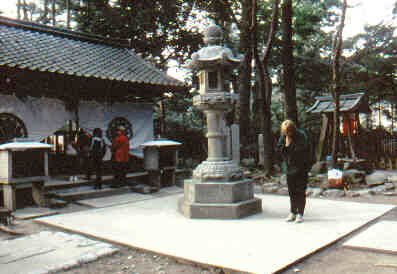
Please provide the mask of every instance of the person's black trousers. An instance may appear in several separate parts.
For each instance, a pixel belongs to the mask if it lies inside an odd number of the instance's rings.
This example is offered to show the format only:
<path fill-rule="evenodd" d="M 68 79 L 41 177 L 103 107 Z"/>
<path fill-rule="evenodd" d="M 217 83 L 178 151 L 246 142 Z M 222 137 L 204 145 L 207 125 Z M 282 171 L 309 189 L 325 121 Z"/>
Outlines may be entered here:
<path fill-rule="evenodd" d="M 81 174 L 85 174 L 88 180 L 89 178 L 90 180 L 92 169 L 92 165 L 91 160 L 88 154 L 89 153 L 80 153 L 79 156 L 79 173 Z"/>
<path fill-rule="evenodd" d="M 116 185 L 120 186 L 122 185 L 126 185 L 127 183 L 126 177 L 128 169 L 128 162 L 113 162 L 114 178 L 115 176 Z"/>
<path fill-rule="evenodd" d="M 290 198 L 290 207 L 291 213 L 304 215 L 304 213 L 306 202 L 306 191 L 308 180 L 308 176 L 307 172 L 299 172 L 299 173 L 291 175 L 287 175 L 287 180 L 288 190 Z"/>
<path fill-rule="evenodd" d="M 102 187 L 102 168 L 103 162 L 101 158 L 97 158 L 93 157 L 92 159 L 93 169 L 95 172 L 96 177 L 95 188 L 101 189 Z"/>

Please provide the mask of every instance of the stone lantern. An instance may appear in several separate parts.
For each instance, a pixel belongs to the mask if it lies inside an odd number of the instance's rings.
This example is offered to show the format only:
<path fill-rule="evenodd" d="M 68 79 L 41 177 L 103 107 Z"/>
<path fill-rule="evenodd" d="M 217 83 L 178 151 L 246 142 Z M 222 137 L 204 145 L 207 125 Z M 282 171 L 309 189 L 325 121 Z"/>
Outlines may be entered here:
<path fill-rule="evenodd" d="M 254 197 L 252 181 L 244 178 L 241 168 L 238 164 L 227 157 L 224 128 L 226 112 L 230 110 L 234 101 L 238 99 L 237 95 L 229 92 L 229 85 L 231 72 L 241 61 L 234 57 L 231 50 L 221 45 L 223 32 L 219 26 L 211 25 L 205 30 L 204 39 L 206 46 L 193 55 L 189 67 L 198 73 L 199 81 L 199 94 L 193 98 L 193 104 L 205 113 L 207 122 L 208 158 L 195 168 L 191 180 L 185 180 L 184 187 L 184 197 L 179 200 L 179 211 L 187 217 L 194 218 L 213 218 L 232 219 L 244 217 L 261 212 L 262 208 L 261 200 Z"/>

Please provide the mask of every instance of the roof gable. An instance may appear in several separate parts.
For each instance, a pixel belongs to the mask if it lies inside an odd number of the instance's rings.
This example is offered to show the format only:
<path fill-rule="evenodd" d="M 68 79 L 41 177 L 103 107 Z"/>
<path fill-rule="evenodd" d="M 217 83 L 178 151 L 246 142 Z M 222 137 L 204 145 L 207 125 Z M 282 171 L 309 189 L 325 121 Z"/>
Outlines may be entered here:
<path fill-rule="evenodd" d="M 340 112 L 361 112 L 366 113 L 370 112 L 370 108 L 369 108 L 366 94 L 363 92 L 356 93 L 346 94 L 340 96 L 340 109 L 339 107 Z M 316 113 L 332 112 L 335 110 L 335 106 L 333 100 L 330 96 L 319 96 L 315 97 L 316 101 L 313 106 L 308 109 L 307 112 Z"/>

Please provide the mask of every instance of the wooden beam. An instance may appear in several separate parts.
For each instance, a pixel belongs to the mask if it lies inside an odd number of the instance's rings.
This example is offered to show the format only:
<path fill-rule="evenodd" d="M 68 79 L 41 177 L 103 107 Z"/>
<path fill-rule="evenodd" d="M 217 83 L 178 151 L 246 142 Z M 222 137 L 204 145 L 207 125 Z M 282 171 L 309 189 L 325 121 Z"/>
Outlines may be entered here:
<path fill-rule="evenodd" d="M 350 119 L 349 115 L 346 115 L 345 120 L 346 122 L 347 120 L 347 130 L 348 144 L 351 155 L 354 163 L 356 162 L 356 157 L 355 152 L 353 147 L 352 136 L 352 129 L 350 125 Z"/>
<path fill-rule="evenodd" d="M 320 139 L 316 150 L 316 161 L 321 161 L 322 156 L 323 152 L 324 144 L 327 134 L 327 131 L 329 119 L 327 115 L 326 114 L 322 114 L 322 123 L 320 135 Z"/>

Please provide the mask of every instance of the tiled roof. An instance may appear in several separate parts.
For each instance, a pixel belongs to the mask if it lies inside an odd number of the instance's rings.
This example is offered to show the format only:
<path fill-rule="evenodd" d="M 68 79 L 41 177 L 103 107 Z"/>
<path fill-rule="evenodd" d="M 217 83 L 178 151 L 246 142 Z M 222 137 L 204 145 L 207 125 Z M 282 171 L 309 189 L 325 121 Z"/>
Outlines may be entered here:
<path fill-rule="evenodd" d="M 165 86 L 169 88 L 176 87 L 180 88 L 185 86 L 183 82 L 174 79 L 141 58 L 130 48 L 126 45 L 98 36 L 65 30 L 48 26 L 6 18 L 0 16 L 0 66 L 5 66 L 28 70 L 49 72 L 89 78 L 93 77 L 108 80 L 115 80 L 132 83 Z"/>
<path fill-rule="evenodd" d="M 364 92 L 358 92 L 360 93 L 345 94 L 340 96 L 340 109 L 339 107 L 340 112 L 363 112 L 365 113 L 370 112 L 370 107 L 369 109 L 367 98 Z M 316 101 L 312 107 L 307 110 L 307 112 L 318 113 L 328 112 L 332 112 L 335 110 L 335 106 L 333 100 L 330 96 L 318 96 L 320 97 L 315 97 Z"/>

